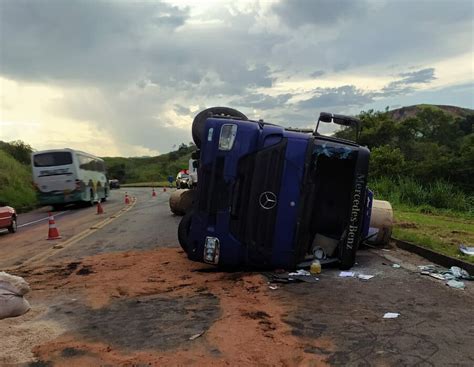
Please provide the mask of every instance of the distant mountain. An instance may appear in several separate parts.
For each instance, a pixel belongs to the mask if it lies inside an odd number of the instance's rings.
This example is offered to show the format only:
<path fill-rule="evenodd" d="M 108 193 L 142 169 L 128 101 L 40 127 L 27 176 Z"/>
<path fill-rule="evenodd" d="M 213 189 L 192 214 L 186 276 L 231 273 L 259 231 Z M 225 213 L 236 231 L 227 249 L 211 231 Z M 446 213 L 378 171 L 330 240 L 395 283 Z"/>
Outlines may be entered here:
<path fill-rule="evenodd" d="M 468 108 L 464 108 L 455 106 L 443 105 L 420 104 L 416 105 L 410 106 L 395 109 L 388 112 L 391 118 L 395 120 L 403 120 L 410 117 L 414 117 L 421 109 L 428 108 L 437 109 L 441 110 L 446 113 L 453 116 L 454 118 L 461 117 L 465 117 L 469 115 L 474 115 L 474 110 Z"/>

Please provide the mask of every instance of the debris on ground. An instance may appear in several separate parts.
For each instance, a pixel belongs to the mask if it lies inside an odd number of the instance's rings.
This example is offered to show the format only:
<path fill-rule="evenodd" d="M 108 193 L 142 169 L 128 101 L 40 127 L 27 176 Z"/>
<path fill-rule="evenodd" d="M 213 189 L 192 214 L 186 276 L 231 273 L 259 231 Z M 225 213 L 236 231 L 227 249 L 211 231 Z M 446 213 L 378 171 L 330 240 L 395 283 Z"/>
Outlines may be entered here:
<path fill-rule="evenodd" d="M 400 313 L 396 313 L 388 312 L 389 313 L 385 313 L 383 317 L 385 319 L 391 319 L 398 318 L 400 315 Z"/>
<path fill-rule="evenodd" d="M 301 269 L 295 272 L 285 273 L 275 273 L 277 272 L 269 273 L 263 273 L 268 278 L 270 283 L 282 283 L 301 282 L 314 283 L 320 280 L 314 276 L 308 271 Z"/>
<path fill-rule="evenodd" d="M 350 271 L 341 271 L 339 275 L 339 277 L 354 277 L 355 273 Z"/>
<path fill-rule="evenodd" d="M 455 280 L 453 279 L 454 280 L 450 280 L 446 283 L 449 287 L 459 289 L 464 289 L 465 287 L 465 286 L 464 282 Z"/>
<path fill-rule="evenodd" d="M 319 260 L 314 260 L 311 265 L 310 267 L 310 271 L 311 275 L 315 276 L 316 275 L 321 273 L 321 264 Z"/>
<path fill-rule="evenodd" d="M 3 272 L 0 272 L 0 319 L 19 316 L 24 314 L 30 310 L 30 305 L 26 299 L 23 296 L 29 292 L 30 288 L 27 282 L 23 278 Z"/>
<path fill-rule="evenodd" d="M 469 275 L 467 271 L 457 266 L 453 266 L 449 269 L 444 268 L 436 265 L 428 264 L 430 265 L 422 265 L 417 267 L 420 269 L 420 274 L 429 276 L 439 280 L 446 281 L 446 284 L 452 288 L 463 289 L 465 288 L 465 284 L 460 280 L 474 280 L 474 276 Z"/>
<path fill-rule="evenodd" d="M 374 275 L 358 274 L 358 279 L 363 280 L 369 280 L 374 277 Z"/>
<path fill-rule="evenodd" d="M 290 277 L 295 276 L 309 276 L 311 275 L 310 272 L 302 269 L 300 269 L 295 272 L 288 273 L 288 274 Z"/>
<path fill-rule="evenodd" d="M 401 268 L 401 266 L 400 265 L 395 263 L 395 264 L 392 265 L 393 268 Z"/>
<path fill-rule="evenodd" d="M 467 246 L 463 244 L 461 244 L 459 248 L 460 252 L 461 252 L 466 255 L 473 256 L 474 256 L 474 246 Z"/>
<path fill-rule="evenodd" d="M 189 336 L 189 340 L 191 340 L 191 341 L 196 339 L 203 335 L 205 333 L 203 332 L 196 334 L 191 336 L 190 338 Z"/>
<path fill-rule="evenodd" d="M 269 289 L 274 290 L 278 289 L 278 286 L 276 285 L 269 285 Z"/>

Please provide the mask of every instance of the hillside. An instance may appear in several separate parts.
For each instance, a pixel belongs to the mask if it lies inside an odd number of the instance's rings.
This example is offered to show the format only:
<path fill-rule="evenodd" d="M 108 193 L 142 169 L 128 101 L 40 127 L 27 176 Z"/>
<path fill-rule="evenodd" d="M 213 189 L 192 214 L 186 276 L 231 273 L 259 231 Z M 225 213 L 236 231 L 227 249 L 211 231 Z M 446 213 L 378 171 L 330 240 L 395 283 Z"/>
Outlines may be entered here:
<path fill-rule="evenodd" d="M 192 152 L 197 148 L 193 145 L 188 145 L 182 144 L 178 150 L 174 151 L 154 157 L 147 157 L 143 158 L 133 157 L 129 158 L 117 157 L 103 157 L 106 163 L 109 178 L 115 178 L 124 183 L 149 182 L 166 181 L 168 176 L 175 176 L 180 170 L 188 167 L 188 163 Z"/>
<path fill-rule="evenodd" d="M 425 108 L 428 108 L 441 111 L 455 118 L 464 118 L 470 115 L 474 115 L 474 110 L 455 106 L 442 105 L 418 104 L 420 105 L 415 105 L 403 107 L 396 109 L 388 111 L 388 115 L 394 120 L 398 121 L 403 120 L 410 117 L 414 117 L 421 111 Z"/>

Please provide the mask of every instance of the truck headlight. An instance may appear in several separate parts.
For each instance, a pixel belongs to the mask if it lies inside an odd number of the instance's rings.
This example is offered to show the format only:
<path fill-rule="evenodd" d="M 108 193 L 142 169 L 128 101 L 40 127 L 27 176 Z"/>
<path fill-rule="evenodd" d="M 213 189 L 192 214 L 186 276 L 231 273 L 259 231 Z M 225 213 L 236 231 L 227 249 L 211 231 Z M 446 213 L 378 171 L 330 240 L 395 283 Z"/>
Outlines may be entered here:
<path fill-rule="evenodd" d="M 221 150 L 228 151 L 232 149 L 235 139 L 237 131 L 237 125 L 233 124 L 224 124 L 221 128 L 219 140 L 219 150 Z"/>
<path fill-rule="evenodd" d="M 204 252 L 204 261 L 208 263 L 214 264 L 218 264 L 219 259 L 220 247 L 220 246 L 218 238 L 214 237 L 206 237 L 205 241 Z"/>

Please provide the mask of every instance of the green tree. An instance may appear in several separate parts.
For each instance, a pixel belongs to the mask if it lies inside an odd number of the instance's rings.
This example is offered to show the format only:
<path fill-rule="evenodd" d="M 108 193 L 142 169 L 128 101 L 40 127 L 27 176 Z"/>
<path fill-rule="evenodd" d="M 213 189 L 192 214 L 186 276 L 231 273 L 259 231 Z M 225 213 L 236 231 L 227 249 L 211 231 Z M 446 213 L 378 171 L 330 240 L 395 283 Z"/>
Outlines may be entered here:
<path fill-rule="evenodd" d="M 396 176 L 400 175 L 404 171 L 405 165 L 405 160 L 403 155 L 399 148 L 394 148 L 388 145 L 384 145 L 379 147 L 374 148 L 371 153 L 370 164 L 370 174 L 375 177 L 392 176 Z"/>
<path fill-rule="evenodd" d="M 33 151 L 32 147 L 20 140 L 15 141 L 7 142 L 0 141 L 0 148 L 11 156 L 18 161 L 23 164 L 29 165 L 31 160 L 31 154 Z"/>

